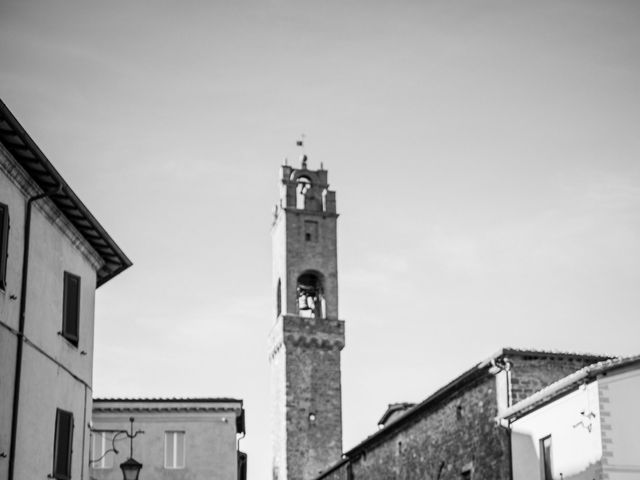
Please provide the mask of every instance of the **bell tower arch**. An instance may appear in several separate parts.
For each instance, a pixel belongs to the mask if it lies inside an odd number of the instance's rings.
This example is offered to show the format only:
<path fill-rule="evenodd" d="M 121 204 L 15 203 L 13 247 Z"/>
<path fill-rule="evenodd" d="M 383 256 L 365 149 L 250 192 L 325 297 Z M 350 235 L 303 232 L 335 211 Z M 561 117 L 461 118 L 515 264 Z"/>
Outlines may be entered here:
<path fill-rule="evenodd" d="M 340 353 L 344 345 L 344 323 L 338 316 L 337 227 L 337 218 L 335 192 L 329 189 L 327 170 L 310 170 L 307 165 L 307 156 L 303 154 L 300 168 L 283 165 L 280 171 L 280 200 L 275 208 L 272 232 L 273 262 L 273 283 L 276 294 L 274 325 L 269 337 L 271 388 L 273 466 L 273 480 L 309 480 L 340 458 L 342 451 L 342 429 Z"/>

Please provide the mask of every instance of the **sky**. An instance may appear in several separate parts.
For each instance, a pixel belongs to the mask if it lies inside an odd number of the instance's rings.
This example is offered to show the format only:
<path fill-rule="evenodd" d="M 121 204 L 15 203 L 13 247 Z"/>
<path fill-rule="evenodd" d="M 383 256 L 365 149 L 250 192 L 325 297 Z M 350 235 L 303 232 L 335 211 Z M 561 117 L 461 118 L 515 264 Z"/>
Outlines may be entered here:
<path fill-rule="evenodd" d="M 626 355 L 640 353 L 640 55 L 640 3 L 634 0 L 386 0 L 88 1 L 0 0 L 0 96 L 48 157 L 135 265 L 97 290 L 94 396 L 214 396 L 243 398 L 247 414 L 247 436 L 240 443 L 249 456 L 249 479 L 268 480 L 270 472 L 267 336 L 273 322 L 270 229 L 273 205 L 277 202 L 279 165 L 299 162 L 295 140 L 304 132 L 310 167 L 326 166 L 340 213 L 338 237 L 341 318 L 346 321 L 346 346 L 342 354 L 344 449 L 373 433 L 388 403 L 420 400 L 503 346 Z"/>

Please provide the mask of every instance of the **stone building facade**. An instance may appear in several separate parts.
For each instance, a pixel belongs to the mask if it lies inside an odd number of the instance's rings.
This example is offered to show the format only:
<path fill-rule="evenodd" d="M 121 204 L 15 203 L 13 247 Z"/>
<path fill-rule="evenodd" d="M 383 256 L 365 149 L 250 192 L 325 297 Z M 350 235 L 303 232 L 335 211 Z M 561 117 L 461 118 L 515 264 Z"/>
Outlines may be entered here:
<path fill-rule="evenodd" d="M 88 476 L 89 444 L 89 421 L 91 417 L 95 290 L 132 264 L 69 186 L 5 105 L 0 101 L 0 478 L 12 480 L 53 478 L 86 480 Z"/>
<path fill-rule="evenodd" d="M 130 429 L 130 417 L 134 418 L 134 432 L 140 430 L 144 432 L 135 437 L 133 444 L 133 458 L 143 465 L 139 478 L 161 480 L 181 479 L 200 480 L 246 480 L 246 455 L 239 451 L 238 444 L 245 431 L 243 400 L 227 398 L 157 398 L 153 399 L 95 399 L 93 403 L 90 474 L 91 480 L 122 480 L 122 473 L 119 467 L 129 456 L 129 442 L 126 436 L 115 432 Z"/>
<path fill-rule="evenodd" d="M 310 170 L 307 166 L 307 158 L 303 157 L 300 169 L 285 165 L 281 167 L 281 198 L 276 208 L 272 231 L 273 247 L 273 288 L 275 303 L 275 323 L 270 333 L 269 342 L 273 459 L 273 480 L 309 480 L 328 467 L 332 460 L 339 457 L 342 451 L 342 422 L 340 353 L 344 345 L 344 322 L 338 317 L 337 218 L 335 192 L 329 189 L 326 169 Z"/>
<path fill-rule="evenodd" d="M 605 359 L 601 356 L 511 349 L 506 348 L 470 369 L 420 403 L 408 409 L 394 419 L 386 422 L 382 428 L 353 448 L 343 454 L 343 458 L 316 478 L 320 480 L 380 480 L 399 479 L 443 480 L 476 479 L 508 480 L 512 479 L 510 454 L 511 450 L 509 431 L 495 422 L 499 412 L 544 387 L 583 367 Z"/>

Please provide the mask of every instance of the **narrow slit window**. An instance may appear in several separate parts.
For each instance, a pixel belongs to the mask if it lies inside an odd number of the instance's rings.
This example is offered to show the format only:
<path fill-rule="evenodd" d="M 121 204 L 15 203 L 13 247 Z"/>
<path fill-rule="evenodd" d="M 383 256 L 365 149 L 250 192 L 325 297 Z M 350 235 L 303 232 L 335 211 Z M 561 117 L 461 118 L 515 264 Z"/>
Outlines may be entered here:
<path fill-rule="evenodd" d="M 281 281 L 282 280 L 278 279 L 276 297 L 276 304 L 277 316 L 281 316 L 280 315 L 282 311 L 282 294 Z"/>
<path fill-rule="evenodd" d="M 71 480 L 72 451 L 73 429 L 74 425 L 72 413 L 57 408 L 55 426 L 53 477 L 58 480 Z"/>
<path fill-rule="evenodd" d="M 64 279 L 63 306 L 63 313 L 62 336 L 75 346 L 78 346 L 79 338 L 80 295 L 81 281 L 79 276 L 74 275 L 68 272 L 64 272 Z"/>
<path fill-rule="evenodd" d="M 9 213 L 8 206 L 4 204 L 0 204 L 0 289 L 6 289 L 6 276 L 8 256 L 8 245 L 9 223 Z"/>

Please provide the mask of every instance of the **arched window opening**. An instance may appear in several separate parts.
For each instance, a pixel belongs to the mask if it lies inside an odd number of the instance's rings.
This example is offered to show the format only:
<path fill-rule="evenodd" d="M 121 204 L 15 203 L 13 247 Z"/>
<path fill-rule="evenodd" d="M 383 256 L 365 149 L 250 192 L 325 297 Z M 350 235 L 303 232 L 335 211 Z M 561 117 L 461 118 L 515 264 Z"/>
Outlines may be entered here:
<path fill-rule="evenodd" d="M 296 192 L 297 192 L 296 199 L 296 208 L 301 209 L 305 209 L 305 200 L 307 191 L 311 188 L 311 183 L 309 178 L 301 176 L 297 179 L 297 183 Z"/>
<path fill-rule="evenodd" d="M 278 279 L 277 287 L 276 298 L 277 316 L 279 317 L 281 313 L 282 302 L 281 285 L 281 281 L 282 280 Z"/>
<path fill-rule="evenodd" d="M 300 316 L 312 318 L 322 318 L 323 316 L 325 302 L 321 277 L 317 274 L 312 272 L 306 272 L 299 276 L 297 283 L 297 297 L 298 313 Z"/>

